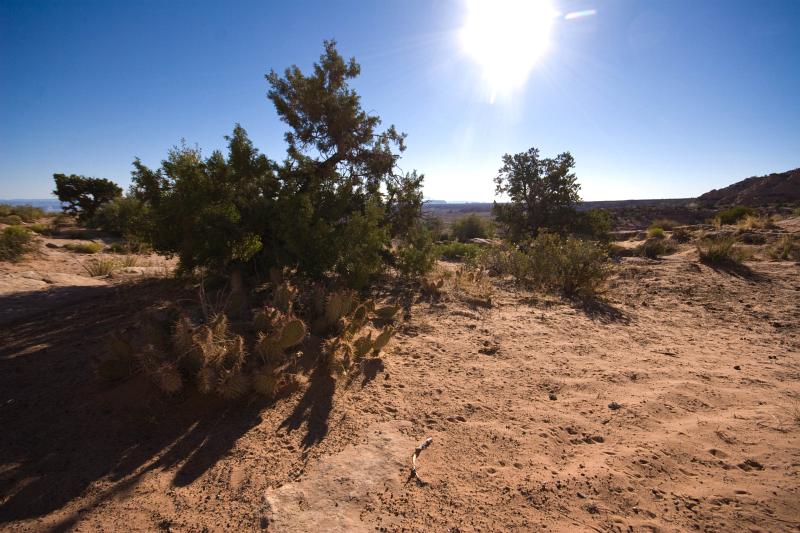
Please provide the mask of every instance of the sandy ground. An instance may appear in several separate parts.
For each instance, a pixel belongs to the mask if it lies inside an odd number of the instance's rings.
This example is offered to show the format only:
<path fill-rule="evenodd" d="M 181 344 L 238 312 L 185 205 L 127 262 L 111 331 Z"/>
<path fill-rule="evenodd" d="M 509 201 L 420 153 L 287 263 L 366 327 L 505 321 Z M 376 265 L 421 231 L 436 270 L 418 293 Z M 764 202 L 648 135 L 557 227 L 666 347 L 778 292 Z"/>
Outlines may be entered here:
<path fill-rule="evenodd" d="M 388 351 L 351 380 L 312 373 L 305 388 L 268 406 L 252 400 L 230 406 L 194 396 L 164 399 L 138 378 L 119 385 L 99 384 L 92 375 L 91 360 L 101 352 L 105 335 L 131 321 L 132 311 L 181 292 L 174 282 L 159 279 L 83 287 L 81 303 L 5 317 L 0 334 L 0 529 L 12 531 L 672 531 L 797 531 L 800 527 L 800 266 L 787 262 L 751 262 L 747 270 L 721 271 L 698 264 L 690 247 L 659 262 L 625 257 L 617 266 L 603 304 L 586 307 L 516 289 L 496 280 L 490 308 L 476 306 L 452 294 L 435 304 L 417 302 Z M 409 478 L 412 450 L 429 436 L 434 441 L 419 457 L 419 479 Z"/>

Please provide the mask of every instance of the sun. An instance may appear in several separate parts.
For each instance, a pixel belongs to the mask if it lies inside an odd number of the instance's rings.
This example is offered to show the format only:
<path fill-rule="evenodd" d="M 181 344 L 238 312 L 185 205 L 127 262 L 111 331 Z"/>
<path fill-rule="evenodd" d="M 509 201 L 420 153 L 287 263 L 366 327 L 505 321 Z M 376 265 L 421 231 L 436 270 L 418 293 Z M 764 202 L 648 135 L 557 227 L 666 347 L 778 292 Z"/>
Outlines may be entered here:
<path fill-rule="evenodd" d="M 549 47 L 552 24 L 557 14 L 549 0 L 467 0 L 466 21 L 460 32 L 461 41 L 464 51 L 474 59 L 480 66 L 491 93 L 490 101 L 494 101 L 498 95 L 514 91 L 524 85 L 531 71 Z"/>

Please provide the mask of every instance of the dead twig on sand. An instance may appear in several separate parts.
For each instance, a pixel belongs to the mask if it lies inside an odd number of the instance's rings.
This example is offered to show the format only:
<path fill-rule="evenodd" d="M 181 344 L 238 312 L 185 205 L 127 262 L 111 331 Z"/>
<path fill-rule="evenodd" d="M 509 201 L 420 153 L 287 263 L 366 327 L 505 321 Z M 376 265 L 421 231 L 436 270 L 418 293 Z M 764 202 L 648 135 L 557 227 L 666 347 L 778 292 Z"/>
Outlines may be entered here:
<path fill-rule="evenodd" d="M 417 446 L 412 456 L 412 468 L 408 478 L 407 482 L 412 479 L 416 479 L 418 484 L 423 485 L 423 486 L 428 484 L 418 476 L 417 469 L 417 459 L 423 450 L 427 448 L 433 441 L 432 437 L 428 437 L 424 442 Z"/>

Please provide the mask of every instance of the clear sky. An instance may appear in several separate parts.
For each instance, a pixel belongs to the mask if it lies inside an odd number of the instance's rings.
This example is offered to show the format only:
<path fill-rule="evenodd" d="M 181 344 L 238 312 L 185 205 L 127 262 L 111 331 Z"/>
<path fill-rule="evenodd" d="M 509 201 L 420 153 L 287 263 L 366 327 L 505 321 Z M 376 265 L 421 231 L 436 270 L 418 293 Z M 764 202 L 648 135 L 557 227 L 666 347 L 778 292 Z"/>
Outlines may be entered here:
<path fill-rule="evenodd" d="M 270 1 L 87 0 L 62 1 L 0 0 L 0 198 L 47 198 L 55 171 L 110 178 L 127 187 L 134 156 L 154 167 L 182 137 L 206 152 L 222 147 L 235 122 L 243 124 L 258 147 L 275 160 L 284 158 L 283 127 L 266 97 L 265 73 L 295 64 L 306 70 L 321 55 L 323 39 L 335 38 L 343 55 L 357 57 L 363 74 L 355 83 L 365 107 L 408 134 L 408 148 L 400 164 L 404 170 L 418 169 L 426 175 L 425 195 L 431 199 L 490 201 L 501 154 L 538 146 L 545 156 L 571 150 L 585 200 L 689 197 L 749 176 L 800 167 L 800 0 L 554 0 L 539 4 L 534 0 L 449 0 Z"/>

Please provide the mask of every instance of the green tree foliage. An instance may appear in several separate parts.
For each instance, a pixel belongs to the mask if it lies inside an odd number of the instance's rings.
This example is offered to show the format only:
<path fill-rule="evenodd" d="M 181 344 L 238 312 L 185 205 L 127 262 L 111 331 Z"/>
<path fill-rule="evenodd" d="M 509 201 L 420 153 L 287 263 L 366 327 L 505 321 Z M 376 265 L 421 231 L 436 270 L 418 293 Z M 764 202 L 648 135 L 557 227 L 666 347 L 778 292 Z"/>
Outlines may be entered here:
<path fill-rule="evenodd" d="M 131 197 L 141 202 L 151 213 L 151 223 L 143 226 L 156 251 L 179 255 L 181 269 L 187 271 L 200 266 L 220 271 L 253 258 L 263 247 L 262 236 L 274 212 L 278 184 L 274 164 L 254 148 L 244 129 L 238 124 L 228 138 L 228 158 L 217 150 L 204 160 L 199 149 L 184 145 L 171 149 L 159 170 L 151 170 L 136 160 L 132 174 Z"/>
<path fill-rule="evenodd" d="M 541 158 L 537 148 L 532 148 L 527 151 L 513 155 L 507 154 L 503 156 L 503 164 L 495 180 L 497 195 L 508 195 L 509 204 L 494 204 L 494 211 L 496 218 L 505 228 L 509 238 L 516 241 L 535 236 L 544 228 L 556 232 L 566 232 L 575 221 L 575 206 L 580 200 L 579 192 L 580 186 L 573 171 L 575 163 L 569 151 L 552 158 Z"/>
<path fill-rule="evenodd" d="M 612 226 L 612 218 L 610 212 L 604 209 L 591 209 L 576 214 L 575 222 L 573 228 L 573 232 L 581 237 L 606 243 L 610 242 L 610 233 Z"/>
<path fill-rule="evenodd" d="M 257 151 L 239 124 L 228 139 L 228 153 L 214 152 L 205 159 L 199 149 L 182 145 L 171 150 L 159 169 L 151 169 L 135 160 L 129 201 L 138 202 L 150 223 L 137 225 L 157 251 L 178 255 L 183 271 L 201 267 L 221 272 L 242 268 L 247 262 L 259 266 L 262 272 L 273 266 L 295 266 L 300 273 L 314 277 L 337 273 L 352 286 L 362 286 L 393 259 L 389 249 L 392 239 L 405 240 L 421 216 L 423 175 L 413 172 L 401 175 L 396 165 L 406 137 L 392 126 L 379 132 L 380 118 L 362 110 L 358 94 L 348 85 L 361 71 L 354 59 L 347 61 L 337 52 L 334 42 L 325 42 L 325 51 L 308 75 L 293 65 L 281 75 L 273 71 L 266 76 L 270 89 L 268 94 L 281 120 L 290 127 L 286 133 L 287 157 L 280 166 Z"/>
<path fill-rule="evenodd" d="M 53 192 L 62 203 L 66 204 L 63 209 L 67 213 L 77 216 L 78 220 L 85 221 L 91 220 L 100 206 L 122 196 L 122 189 L 112 181 L 102 178 L 94 178 L 77 175 L 53 174 L 56 188 Z"/>
<path fill-rule="evenodd" d="M 494 233 L 494 229 L 491 221 L 484 218 L 476 214 L 472 213 L 456 220 L 451 225 L 451 231 L 454 238 L 459 241 L 466 242 L 475 238 L 482 238 L 484 239 L 492 237 Z"/>
<path fill-rule="evenodd" d="M 431 234 L 424 223 L 418 221 L 410 230 L 405 238 L 400 245 L 398 251 L 397 266 L 400 272 L 407 276 L 413 277 L 422 275 L 431 270 L 438 256 L 436 247 L 434 246 Z"/>

